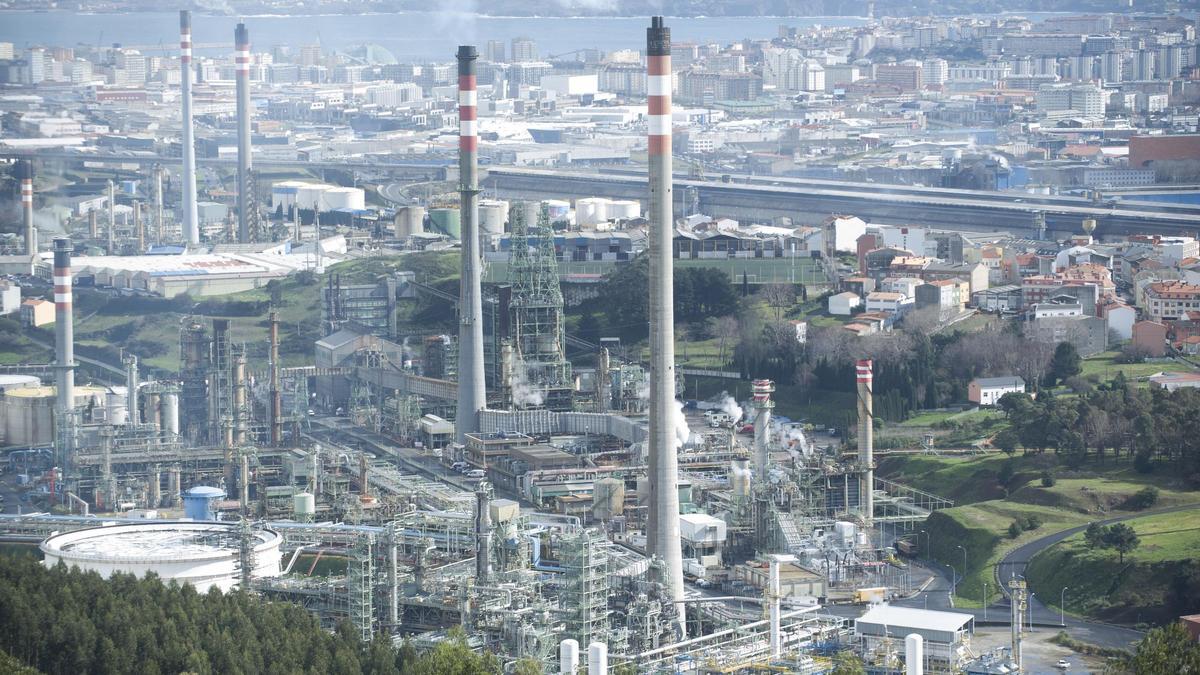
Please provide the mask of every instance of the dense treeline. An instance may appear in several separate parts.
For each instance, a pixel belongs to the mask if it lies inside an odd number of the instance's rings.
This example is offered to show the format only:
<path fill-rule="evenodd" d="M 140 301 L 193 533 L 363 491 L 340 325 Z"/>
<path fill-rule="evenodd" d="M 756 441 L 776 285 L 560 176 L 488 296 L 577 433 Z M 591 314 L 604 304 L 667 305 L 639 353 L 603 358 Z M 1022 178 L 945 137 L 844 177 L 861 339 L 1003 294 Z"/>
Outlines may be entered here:
<path fill-rule="evenodd" d="M 1089 459 L 1104 461 L 1109 457 L 1131 459 L 1138 471 L 1149 473 L 1162 465 L 1193 486 L 1200 487 L 1200 390 L 1187 388 L 1174 391 L 1138 388 L 1130 385 L 1119 372 L 1117 378 L 1098 388 L 1075 397 L 1056 396 L 1046 389 L 1035 399 L 1026 394 L 1007 394 L 999 401 L 1010 422 L 1010 429 L 1000 432 L 992 443 L 1010 453 L 1020 446 L 1028 452 L 1041 452 L 1051 448 L 1064 457 L 1068 464 L 1078 465 Z"/>
<path fill-rule="evenodd" d="M 398 650 L 382 637 L 364 646 L 347 624 L 334 633 L 325 632 L 306 611 L 295 605 L 268 602 L 242 593 L 222 594 L 216 591 L 201 595 L 189 586 L 165 585 L 155 578 L 140 579 L 119 574 L 106 581 L 95 574 L 62 567 L 47 569 L 30 556 L 0 556 L 0 650 L 27 665 L 49 674 L 104 673 L 335 673 L 463 675 L 499 672 L 494 656 L 473 654 L 461 640 L 451 640 L 419 657 L 407 646 Z"/>
<path fill-rule="evenodd" d="M 733 350 L 733 362 L 745 377 L 766 377 L 781 383 L 800 384 L 803 396 L 819 399 L 821 391 L 855 391 L 854 360 L 866 357 L 874 361 L 875 414 L 888 422 L 902 420 L 915 410 L 940 407 L 965 401 L 967 384 L 976 377 L 1018 375 L 1033 387 L 1053 374 L 1054 346 L 1028 340 L 1018 333 L 1014 322 L 1000 323 L 978 332 L 938 331 L 938 316 L 920 309 L 907 315 L 901 331 L 855 338 L 839 327 L 809 327 L 807 343 L 798 343 L 793 325 L 787 321 L 765 321 L 753 312 L 741 312 L 737 318 L 739 340 Z"/>
<path fill-rule="evenodd" d="M 646 339 L 649 331 L 649 270 L 648 257 L 644 255 L 628 264 L 619 266 L 606 277 L 595 300 L 580 309 L 586 316 L 596 312 L 604 315 L 603 329 L 606 335 L 617 335 L 627 340 Z M 674 297 L 674 318 L 677 323 L 703 325 L 708 319 L 733 314 L 738 308 L 737 293 L 725 272 L 717 268 L 701 267 L 677 267 L 674 271 L 673 283 Z M 593 317 L 581 331 L 588 338 L 587 332 L 592 329 Z"/>

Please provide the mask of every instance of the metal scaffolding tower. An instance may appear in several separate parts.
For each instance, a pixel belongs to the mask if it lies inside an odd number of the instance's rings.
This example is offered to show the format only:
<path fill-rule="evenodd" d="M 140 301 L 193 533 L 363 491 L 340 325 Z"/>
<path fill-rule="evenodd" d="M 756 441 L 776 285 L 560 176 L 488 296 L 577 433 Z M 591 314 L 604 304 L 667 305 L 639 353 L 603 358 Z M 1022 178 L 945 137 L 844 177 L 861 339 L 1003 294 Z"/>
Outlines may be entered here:
<path fill-rule="evenodd" d="M 514 408 L 543 408 L 555 411 L 570 411 L 573 406 L 573 387 L 571 365 L 566 357 L 563 321 L 563 298 L 558 274 L 553 232 L 547 209 L 543 205 L 536 227 L 531 230 L 526 225 L 523 207 L 512 211 L 510 276 L 512 283 L 510 310 L 512 350 L 512 372 L 508 382 Z"/>
<path fill-rule="evenodd" d="M 589 644 L 595 640 L 605 641 L 609 628 L 608 601 L 608 565 L 607 540 L 595 530 L 588 529 L 563 540 L 562 565 L 565 571 L 563 589 L 560 596 L 560 607 L 567 613 L 567 634 L 582 644 Z"/>
<path fill-rule="evenodd" d="M 365 642 L 369 642 L 375 631 L 375 614 L 372 601 L 375 574 L 374 565 L 375 534 L 371 533 L 364 533 L 357 540 L 347 565 L 347 594 L 350 620 L 359 633 L 361 639 Z"/>

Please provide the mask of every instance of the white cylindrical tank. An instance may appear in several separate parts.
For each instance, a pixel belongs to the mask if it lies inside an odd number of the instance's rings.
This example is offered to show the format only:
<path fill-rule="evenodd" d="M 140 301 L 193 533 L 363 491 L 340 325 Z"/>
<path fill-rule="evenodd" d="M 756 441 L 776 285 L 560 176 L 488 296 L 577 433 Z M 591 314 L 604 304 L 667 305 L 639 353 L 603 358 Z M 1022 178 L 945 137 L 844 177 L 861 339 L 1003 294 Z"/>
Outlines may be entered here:
<path fill-rule="evenodd" d="M 906 675 L 923 675 L 923 637 L 919 634 L 913 633 L 906 636 L 905 641 L 905 653 Z"/>
<path fill-rule="evenodd" d="M 608 212 L 609 201 L 604 198 L 594 197 L 577 199 L 575 204 L 576 220 L 576 225 L 585 226 L 595 225 L 607 221 L 609 217 Z"/>
<path fill-rule="evenodd" d="M 37 376 L 13 374 L 0 374 L 0 396 L 6 391 L 26 387 L 35 387 L 40 386 L 41 382 Z M 0 412 L 0 446 L 7 445 L 6 438 L 6 429 L 7 425 L 4 419 L 4 415 Z"/>
<path fill-rule="evenodd" d="M 517 202 L 517 208 L 521 209 L 524 215 L 526 224 L 531 227 L 537 224 L 542 205 L 542 202 L 525 201 Z"/>
<path fill-rule="evenodd" d="M 608 218 L 612 220 L 626 220 L 641 217 L 641 206 L 639 202 L 632 200 L 613 200 L 608 203 Z"/>
<path fill-rule="evenodd" d="M 316 513 L 315 495 L 307 492 L 302 492 L 294 495 L 293 500 L 294 516 L 299 519 L 310 518 Z"/>
<path fill-rule="evenodd" d="M 509 216 L 509 202 L 501 200 L 480 200 L 479 205 L 479 221 L 480 231 L 484 234 L 498 235 L 503 233 Z"/>
<path fill-rule="evenodd" d="M 161 397 L 160 401 L 162 416 L 162 422 L 164 430 L 174 434 L 179 434 L 179 417 L 178 394 L 172 393 L 166 393 Z"/>
<path fill-rule="evenodd" d="M 105 409 L 107 422 L 111 425 L 124 425 L 128 423 L 128 391 L 127 387 L 121 386 L 115 386 L 110 388 L 106 394 Z"/>
<path fill-rule="evenodd" d="M 565 639 L 560 642 L 559 656 L 560 658 L 560 675 L 575 675 L 579 665 L 579 645 L 577 641 L 573 639 Z"/>
<path fill-rule="evenodd" d="M 202 594 L 214 586 L 225 592 L 237 587 L 239 579 L 240 535 L 236 524 L 171 522 L 160 523 L 141 522 L 134 524 L 82 529 L 51 536 L 41 544 L 45 566 L 52 567 L 59 562 L 97 573 L 106 578 L 119 571 L 142 576 L 154 571 L 164 582 L 171 580 L 191 584 Z M 253 532 L 254 578 L 280 576 L 282 536 L 272 530 L 262 529 Z"/>
<path fill-rule="evenodd" d="M 321 207 L 322 203 L 322 196 L 331 186 L 320 184 L 305 183 L 297 188 L 296 197 L 296 202 L 299 208 L 310 210 Z"/>
<path fill-rule="evenodd" d="M 271 210 L 273 211 L 279 208 L 286 214 L 296 202 L 298 188 L 307 184 L 301 181 L 282 181 L 277 183 L 273 184 L 271 194 Z"/>
<path fill-rule="evenodd" d="M 406 238 L 416 234 L 424 233 L 425 208 L 423 206 L 411 205 L 398 208 L 395 220 L 395 236 L 398 238 Z"/>
<path fill-rule="evenodd" d="M 53 442 L 54 432 L 54 410 L 56 406 L 56 389 L 52 386 L 25 386 L 6 390 L 0 402 L 1 415 L 5 429 L 3 436 L 7 445 L 45 445 Z M 75 391 L 75 404 L 77 408 L 93 405 L 102 408 L 106 405 L 107 388 L 91 386 L 76 386 Z"/>
<path fill-rule="evenodd" d="M 350 187 L 330 187 L 323 192 L 321 199 L 321 211 L 328 211 L 342 209 L 364 210 L 365 206 L 365 194 L 362 189 Z"/>
<path fill-rule="evenodd" d="M 607 662 L 607 644 L 599 642 L 593 642 L 589 645 L 588 660 L 588 675 L 607 675 L 608 671 Z"/>

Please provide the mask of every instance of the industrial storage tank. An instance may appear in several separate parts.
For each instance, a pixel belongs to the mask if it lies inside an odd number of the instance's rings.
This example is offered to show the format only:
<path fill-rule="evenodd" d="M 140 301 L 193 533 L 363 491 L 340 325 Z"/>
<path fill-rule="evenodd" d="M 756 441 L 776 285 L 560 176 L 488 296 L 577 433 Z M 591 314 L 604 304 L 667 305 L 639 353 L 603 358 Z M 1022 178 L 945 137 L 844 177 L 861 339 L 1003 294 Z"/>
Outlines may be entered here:
<path fill-rule="evenodd" d="M 284 213 L 288 213 L 296 201 L 299 188 L 309 184 L 302 181 L 283 181 L 272 184 L 271 197 L 271 211 L 281 208 Z"/>
<path fill-rule="evenodd" d="M 16 389 L 26 387 L 36 387 L 41 385 L 41 381 L 38 377 L 30 375 L 10 374 L 0 374 L 0 395 L 11 389 Z M 4 415 L 0 412 L 0 447 L 9 444 L 6 440 L 6 425 Z"/>
<path fill-rule="evenodd" d="M 498 235 L 503 233 L 509 216 L 509 202 L 500 200 L 480 200 L 479 205 L 479 220 L 481 232 L 485 234 Z"/>
<path fill-rule="evenodd" d="M 225 593 L 237 587 L 239 580 L 241 535 L 237 524 L 169 522 L 116 525 L 83 529 L 50 536 L 41 545 L 45 563 L 49 568 L 61 562 L 88 571 L 94 571 L 106 578 L 117 572 L 129 573 L 142 577 L 153 571 L 165 582 L 172 580 L 193 585 L 202 594 L 215 586 Z M 253 531 L 253 578 L 279 577 L 282 538 L 276 531 L 263 529 Z"/>
<path fill-rule="evenodd" d="M 634 200 L 613 200 L 608 202 L 608 218 L 611 220 L 630 220 L 641 216 L 641 206 L 639 202 Z"/>
<path fill-rule="evenodd" d="M 216 513 L 215 508 L 215 503 L 227 497 L 226 492 L 218 488 L 207 486 L 197 486 L 188 490 L 183 497 L 185 517 L 197 521 L 208 521 L 215 520 Z"/>
<path fill-rule="evenodd" d="M 296 199 L 296 203 L 300 209 L 312 210 L 321 208 L 323 195 L 332 186 L 321 184 L 305 183 L 297 188 Z"/>
<path fill-rule="evenodd" d="M 128 423 L 128 391 L 127 387 L 121 386 L 114 386 L 109 388 L 105 395 L 105 403 L 104 407 L 105 415 L 104 419 L 111 425 L 124 425 Z"/>
<path fill-rule="evenodd" d="M 416 234 L 424 233 L 425 208 L 421 206 L 409 205 L 398 209 L 394 220 L 395 230 L 395 236 L 398 238 L 406 238 Z"/>
<path fill-rule="evenodd" d="M 435 208 L 429 210 L 429 216 L 431 228 L 455 239 L 459 239 L 461 235 L 460 212 L 458 208 Z"/>
<path fill-rule="evenodd" d="M 54 410 L 56 406 L 56 388 L 52 386 L 26 386 L 6 390 L 0 402 L 0 417 L 3 421 L 5 443 L 9 445 L 45 445 L 53 442 L 54 432 Z M 76 408 L 92 406 L 104 408 L 106 402 L 107 388 L 93 386 L 76 386 L 75 391 L 75 404 Z"/>
<path fill-rule="evenodd" d="M 302 521 L 307 521 L 312 519 L 316 512 L 315 496 L 312 493 L 304 492 L 293 495 L 293 512 L 296 519 Z"/>
<path fill-rule="evenodd" d="M 323 192 L 321 200 L 321 211 L 328 211 L 343 209 L 361 210 L 365 209 L 365 194 L 362 189 L 350 187 L 330 187 Z"/>
<path fill-rule="evenodd" d="M 609 200 L 597 197 L 577 199 L 575 204 L 576 224 L 581 226 L 594 225 L 605 222 L 609 219 Z"/>

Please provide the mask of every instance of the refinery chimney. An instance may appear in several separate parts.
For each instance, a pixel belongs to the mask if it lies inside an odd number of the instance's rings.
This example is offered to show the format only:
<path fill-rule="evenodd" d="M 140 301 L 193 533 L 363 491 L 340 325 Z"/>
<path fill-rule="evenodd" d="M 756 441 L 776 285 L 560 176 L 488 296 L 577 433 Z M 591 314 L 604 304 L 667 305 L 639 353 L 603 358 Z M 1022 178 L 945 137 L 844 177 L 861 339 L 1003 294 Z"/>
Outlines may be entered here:
<path fill-rule="evenodd" d="M 182 123 L 182 200 L 184 244 L 189 247 L 199 245 L 198 210 L 196 187 L 193 114 L 192 109 L 192 58 L 191 19 L 189 10 L 180 10 L 180 51 L 181 73 Z"/>
<path fill-rule="evenodd" d="M 465 442 L 465 434 L 478 432 L 478 413 L 486 404 L 483 353 L 481 281 L 481 259 L 478 226 L 478 198 L 477 153 L 478 149 L 476 71 L 477 52 L 475 46 L 459 46 L 457 54 L 460 132 L 459 141 L 460 217 L 461 227 L 461 262 L 458 391 L 456 421 L 456 438 L 459 443 Z"/>
<path fill-rule="evenodd" d="M 858 459 L 861 468 L 859 492 L 861 509 L 866 527 L 870 529 L 873 519 L 873 383 L 872 361 L 868 359 L 856 361 L 857 399 L 857 407 L 858 425 L 857 429 Z"/>
<path fill-rule="evenodd" d="M 679 516 L 678 465 L 674 417 L 680 414 L 675 401 L 675 365 L 674 360 L 672 247 L 674 223 L 673 215 L 671 109 L 672 82 L 670 33 L 661 16 L 655 16 L 647 32 L 648 151 L 649 171 L 649 260 L 650 345 L 651 357 L 648 452 L 650 504 L 647 526 L 648 552 L 664 560 L 672 598 L 678 611 L 674 626 L 679 640 L 686 634 Z"/>
<path fill-rule="evenodd" d="M 235 34 L 236 103 L 238 148 L 237 155 L 237 186 L 238 228 L 237 235 L 239 244 L 250 242 L 250 210 L 255 206 L 249 203 L 250 192 L 249 187 L 251 168 L 251 125 L 249 69 L 250 63 L 250 46 L 248 30 L 242 22 L 236 25 Z"/>
<path fill-rule="evenodd" d="M 71 260 L 72 245 L 68 238 L 55 238 L 53 245 L 53 277 L 55 312 L 55 328 L 57 416 L 56 447 L 65 473 L 69 474 L 73 460 L 75 440 L 74 407 L 75 396 L 74 387 L 73 324 Z"/>
<path fill-rule="evenodd" d="M 16 176 L 20 182 L 21 201 L 23 216 L 25 254 L 30 255 L 36 255 L 38 251 L 37 232 L 34 224 L 33 211 L 33 180 L 34 172 L 32 160 L 20 160 L 16 167 Z"/>
<path fill-rule="evenodd" d="M 757 412 L 754 422 L 754 455 L 753 478 L 756 484 L 765 484 L 767 476 L 769 461 L 769 430 L 771 410 L 774 406 L 774 402 L 770 398 L 774 388 L 773 381 L 766 379 L 760 379 L 752 381 L 752 404 Z"/>

